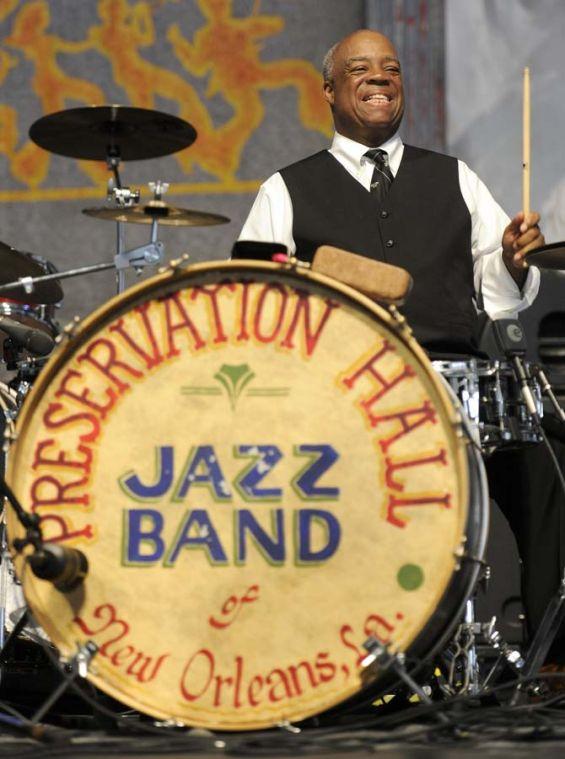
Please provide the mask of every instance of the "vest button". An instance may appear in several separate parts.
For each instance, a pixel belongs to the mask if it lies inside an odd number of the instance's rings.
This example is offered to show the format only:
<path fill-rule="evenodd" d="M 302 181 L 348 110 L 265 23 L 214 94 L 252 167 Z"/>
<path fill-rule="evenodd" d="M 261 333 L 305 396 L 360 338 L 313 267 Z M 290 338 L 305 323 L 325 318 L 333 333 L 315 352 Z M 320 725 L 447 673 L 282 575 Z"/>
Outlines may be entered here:
<path fill-rule="evenodd" d="M 394 246 L 394 240 L 390 239 L 385 242 L 386 247 L 390 248 Z"/>
<path fill-rule="evenodd" d="M 389 214 L 389 212 L 385 210 L 383 210 L 380 212 L 380 216 L 383 220 L 384 219 L 388 218 Z"/>

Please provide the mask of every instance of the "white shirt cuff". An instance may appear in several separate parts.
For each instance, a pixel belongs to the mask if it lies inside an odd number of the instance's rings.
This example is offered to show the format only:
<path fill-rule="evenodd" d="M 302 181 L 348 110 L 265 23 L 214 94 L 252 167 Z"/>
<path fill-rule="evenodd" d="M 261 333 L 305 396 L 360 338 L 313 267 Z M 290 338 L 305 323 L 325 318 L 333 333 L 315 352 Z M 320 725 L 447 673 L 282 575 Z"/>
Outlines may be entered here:
<path fill-rule="evenodd" d="M 488 256 L 484 268 L 481 287 L 484 309 L 492 319 L 503 318 L 512 318 L 532 304 L 538 292 L 540 284 L 540 273 L 538 267 L 530 267 L 524 285 L 521 290 L 513 279 L 504 262 L 501 249 Z"/>

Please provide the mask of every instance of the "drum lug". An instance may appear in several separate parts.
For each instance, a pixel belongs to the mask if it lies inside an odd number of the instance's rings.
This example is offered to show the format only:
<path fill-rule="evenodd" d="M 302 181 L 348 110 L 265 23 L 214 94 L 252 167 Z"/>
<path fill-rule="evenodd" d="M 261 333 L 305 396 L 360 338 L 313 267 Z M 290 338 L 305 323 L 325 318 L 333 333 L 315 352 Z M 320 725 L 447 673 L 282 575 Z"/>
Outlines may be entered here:
<path fill-rule="evenodd" d="M 183 253 L 180 258 L 174 259 L 170 261 L 167 265 L 159 268 L 158 273 L 163 274 L 169 272 L 173 273 L 186 267 L 184 266 L 188 263 L 190 256 L 188 253 Z"/>
<path fill-rule="evenodd" d="M 412 331 L 406 319 L 394 305 L 390 304 L 387 309 L 392 317 L 393 321 L 391 326 L 398 332 L 407 338 L 412 337 Z"/>
<path fill-rule="evenodd" d="M 285 254 L 275 254 L 272 259 L 273 262 L 278 264 L 284 268 L 293 271 L 308 270 L 312 268 L 311 262 L 302 261 L 294 256 L 288 256 Z"/>
<path fill-rule="evenodd" d="M 287 720 L 283 720 L 277 724 L 278 728 L 294 734 L 298 734 L 302 732 L 300 728 L 296 726 Z"/>
<path fill-rule="evenodd" d="M 14 428 L 13 431 L 7 428 L 6 429 L 3 436 L 3 442 L 2 449 L 3 453 L 8 453 L 11 445 L 18 441 L 18 436 Z"/>
<path fill-rule="evenodd" d="M 292 255 L 289 259 L 289 266 L 295 270 L 302 269 L 311 269 L 311 264 L 308 262 L 302 261 Z"/>
<path fill-rule="evenodd" d="M 470 562 L 478 564 L 484 568 L 488 568 L 488 565 L 482 557 L 466 552 L 465 547 L 466 538 L 463 538 L 461 545 L 457 547 L 453 553 L 453 555 L 456 561 L 455 567 L 455 571 L 460 571 L 462 562 Z"/>
<path fill-rule="evenodd" d="M 65 326 L 59 335 L 55 339 L 56 344 L 60 345 L 63 341 L 71 339 L 75 334 L 79 325 L 81 320 L 79 316 L 75 315 L 71 322 L 65 325 Z"/>

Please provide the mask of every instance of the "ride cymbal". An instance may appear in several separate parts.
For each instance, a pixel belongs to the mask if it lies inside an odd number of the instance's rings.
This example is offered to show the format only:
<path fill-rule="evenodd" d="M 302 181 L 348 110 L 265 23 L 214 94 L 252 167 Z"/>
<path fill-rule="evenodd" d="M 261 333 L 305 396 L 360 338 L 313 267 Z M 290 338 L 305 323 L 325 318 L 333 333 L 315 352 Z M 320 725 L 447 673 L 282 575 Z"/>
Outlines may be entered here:
<path fill-rule="evenodd" d="M 174 153 L 187 147 L 195 141 L 197 134 L 192 125 L 178 117 L 153 110 L 119 105 L 105 105 L 83 107 L 65 110 L 44 116 L 33 123 L 29 131 L 30 138 L 39 146 L 50 152 L 72 158 L 103 161 L 111 156 L 125 161 L 155 158 Z"/>
<path fill-rule="evenodd" d="M 0 285 L 4 285 L 25 277 L 40 277 L 46 274 L 45 269 L 28 254 L 17 250 L 0 241 Z M 0 297 L 30 304 L 54 304 L 60 302 L 63 298 L 63 292 L 59 282 L 55 280 L 34 284 L 32 293 L 27 293 L 23 286 L 18 286 L 0 293 Z"/>
<path fill-rule="evenodd" d="M 565 270 L 565 242 L 560 242 L 553 243 L 537 248 L 526 254 L 526 261 L 529 265 L 533 265 L 543 269 L 556 270 Z"/>
<path fill-rule="evenodd" d="M 229 223 L 230 219 L 222 215 L 201 211 L 179 208 L 171 206 L 162 201 L 152 201 L 145 205 L 122 208 L 100 207 L 83 209 L 82 213 L 95 218 L 119 222 L 143 224 L 149 224 L 155 219 L 161 224 L 167 226 L 208 226 Z"/>

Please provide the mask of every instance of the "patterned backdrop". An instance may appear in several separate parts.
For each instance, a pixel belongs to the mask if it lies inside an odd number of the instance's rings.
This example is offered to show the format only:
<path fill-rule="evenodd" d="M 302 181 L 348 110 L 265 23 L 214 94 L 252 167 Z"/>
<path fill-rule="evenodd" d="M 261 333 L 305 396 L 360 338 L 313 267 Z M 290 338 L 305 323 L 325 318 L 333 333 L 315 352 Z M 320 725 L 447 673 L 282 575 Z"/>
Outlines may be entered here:
<path fill-rule="evenodd" d="M 319 70 L 325 52 L 335 40 L 361 26 L 370 25 L 391 34 L 408 63 L 424 60 L 424 65 L 410 67 L 407 88 L 413 104 L 406 118 L 405 136 L 436 148 L 443 144 L 443 1 L 431 0 L 169 0 L 0 0 L 0 164 L 3 180 L 0 189 L 0 241 L 45 257 L 62 269 L 110 260 L 115 252 L 116 224 L 85 217 L 80 209 L 104 204 L 108 174 L 104 163 L 81 161 L 47 153 L 28 139 L 27 130 L 40 116 L 73 107 L 111 103 L 154 109 L 177 115 L 193 124 L 199 135 L 193 146 L 169 157 L 122 164 L 122 182 L 142 189 L 142 198 L 149 199 L 147 182 L 158 179 L 172 183 L 167 198 L 174 205 L 224 214 L 232 220 L 229 225 L 207 228 L 161 228 L 167 259 L 188 251 L 193 260 L 227 258 L 260 182 L 277 168 L 326 146 L 332 133 L 329 110 L 323 100 Z M 112 273 L 100 273 L 66 282 L 62 320 L 87 312 L 112 295 L 115 287 Z M 127 225 L 126 247 L 138 246 L 148 239 L 148 227 Z"/>

